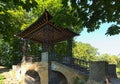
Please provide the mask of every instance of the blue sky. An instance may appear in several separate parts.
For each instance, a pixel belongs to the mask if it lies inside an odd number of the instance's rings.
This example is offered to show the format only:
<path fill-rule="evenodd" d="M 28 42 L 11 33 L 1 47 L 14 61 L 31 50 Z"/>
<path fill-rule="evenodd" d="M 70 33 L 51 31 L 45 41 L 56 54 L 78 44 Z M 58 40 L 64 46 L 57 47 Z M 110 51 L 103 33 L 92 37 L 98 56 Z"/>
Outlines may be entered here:
<path fill-rule="evenodd" d="M 107 53 L 111 55 L 116 55 L 120 54 L 120 34 L 118 35 L 110 36 L 106 36 L 105 34 L 107 30 L 108 27 L 111 26 L 112 23 L 104 23 L 106 24 L 102 24 L 100 27 L 100 29 L 93 31 L 95 32 L 87 33 L 87 32 L 85 28 L 84 27 L 84 31 L 81 32 L 80 36 L 75 37 L 75 40 L 78 41 L 85 43 L 88 43 L 92 45 L 93 47 L 98 48 L 98 52 L 100 52 L 100 54 L 104 54 Z"/>

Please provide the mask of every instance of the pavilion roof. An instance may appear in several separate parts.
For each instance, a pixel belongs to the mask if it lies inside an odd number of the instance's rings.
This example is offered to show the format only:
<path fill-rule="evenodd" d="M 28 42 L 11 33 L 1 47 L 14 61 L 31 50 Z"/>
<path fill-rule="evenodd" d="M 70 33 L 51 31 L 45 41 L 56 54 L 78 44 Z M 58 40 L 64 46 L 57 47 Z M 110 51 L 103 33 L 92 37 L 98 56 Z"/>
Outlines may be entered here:
<path fill-rule="evenodd" d="M 23 31 L 16 35 L 17 36 L 22 38 L 31 40 L 36 41 L 41 43 L 46 42 L 51 43 L 49 42 L 54 43 L 55 43 L 69 39 L 77 35 L 79 35 L 71 31 L 67 28 L 63 28 L 59 26 L 58 26 L 51 21 L 52 17 L 45 9 L 45 11 L 40 18 L 27 28 Z"/>

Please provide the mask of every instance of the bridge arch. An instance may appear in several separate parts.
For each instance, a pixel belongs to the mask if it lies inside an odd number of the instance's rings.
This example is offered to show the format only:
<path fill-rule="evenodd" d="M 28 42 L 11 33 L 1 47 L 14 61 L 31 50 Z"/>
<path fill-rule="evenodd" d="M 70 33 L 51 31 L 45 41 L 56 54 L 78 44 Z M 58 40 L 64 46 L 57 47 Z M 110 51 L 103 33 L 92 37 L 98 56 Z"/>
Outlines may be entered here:
<path fill-rule="evenodd" d="M 80 72 L 77 72 L 74 70 L 59 63 L 58 62 L 52 61 L 51 65 L 51 69 L 54 71 L 61 73 L 65 76 L 67 81 L 68 81 L 68 84 L 74 84 L 76 78 L 79 78 L 81 81 L 85 81 L 87 78 L 88 77 L 84 75 L 79 73 Z"/>
<path fill-rule="evenodd" d="M 50 73 L 50 79 L 49 84 L 68 84 L 68 80 L 67 79 L 64 75 L 65 74 L 60 73 L 62 72 L 52 70 Z"/>
<path fill-rule="evenodd" d="M 38 72 L 34 70 L 30 70 L 26 71 L 25 75 L 25 79 L 24 80 L 25 84 L 41 84 L 40 77 Z"/>

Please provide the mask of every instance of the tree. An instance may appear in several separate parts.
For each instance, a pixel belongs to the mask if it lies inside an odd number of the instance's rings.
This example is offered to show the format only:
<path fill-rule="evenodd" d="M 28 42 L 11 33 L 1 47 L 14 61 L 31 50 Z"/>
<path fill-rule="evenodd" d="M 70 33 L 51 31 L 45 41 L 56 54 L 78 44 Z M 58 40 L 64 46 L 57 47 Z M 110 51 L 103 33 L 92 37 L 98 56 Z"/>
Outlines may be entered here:
<path fill-rule="evenodd" d="M 90 32 L 94 31 L 95 29 L 99 29 L 100 24 L 108 22 L 108 23 L 113 22 L 115 22 L 115 24 L 111 25 L 108 29 L 106 33 L 108 35 L 112 35 L 119 34 L 120 32 L 120 25 L 119 27 L 120 21 L 120 2 L 117 0 L 108 0 L 110 1 L 106 0 L 62 0 L 62 2 L 66 8 L 71 9 L 72 14 L 78 18 L 78 21 L 76 23 L 80 24 L 83 26 L 80 28 L 87 28 L 87 31 Z"/>
<path fill-rule="evenodd" d="M 110 64 L 116 64 L 118 67 L 119 60 L 120 58 L 118 56 L 114 55 L 110 55 L 106 53 L 107 54 L 103 54 L 101 55 L 96 57 L 96 60 L 99 61 L 106 61 Z"/>
<path fill-rule="evenodd" d="M 22 43 L 21 39 L 14 37 L 14 35 L 21 31 L 22 30 L 23 30 L 29 26 L 31 24 L 42 14 L 46 7 L 47 8 L 49 12 L 50 10 L 53 15 L 55 13 L 62 8 L 61 1 L 59 0 L 53 1 L 55 0 L 48 0 L 44 1 L 40 0 L 36 0 L 35 2 L 37 2 L 36 8 L 31 6 L 28 7 L 29 8 L 29 12 L 28 9 L 26 9 L 29 4 L 33 2 L 35 0 L 17 0 L 19 1 L 13 0 L 8 1 L 4 0 L 1 0 L 0 3 L 0 26 L 1 24 L 0 33 L 0 40 L 4 40 L 2 42 L 2 44 L 8 43 L 6 44 L 9 45 L 10 48 L 6 47 L 8 50 L 5 49 L 4 53 L 5 52 L 9 51 L 10 54 L 6 54 L 8 55 L 2 53 L 2 50 L 0 54 L 2 54 L 1 57 L 2 55 L 2 59 L 3 61 L 3 57 L 10 57 L 8 58 L 12 59 L 8 61 L 12 63 L 8 63 L 11 64 L 15 64 L 19 62 L 22 57 L 22 51 L 23 41 Z M 30 42 L 31 46 L 29 47 L 33 47 L 32 48 L 28 50 L 33 52 L 29 52 L 27 53 L 33 54 L 33 53 L 38 55 L 39 50 L 40 52 L 40 47 L 35 44 Z M 26 2 L 28 1 L 30 2 L 28 3 Z M 5 58 L 4 60 L 5 62 L 5 59 L 8 60 Z M 26 6 L 26 8 L 23 7 Z M 0 47 L 1 49 L 3 48 L 1 47 Z M 31 2 L 30 1 L 33 1 Z M 18 3 L 19 2 L 21 3 Z M 53 5 L 54 4 L 56 5 Z"/>
<path fill-rule="evenodd" d="M 96 57 L 96 60 L 99 61 L 107 61 L 108 63 L 108 58 L 110 55 L 106 53 L 107 54 L 103 54 Z"/>
<path fill-rule="evenodd" d="M 14 8 L 16 6 L 18 7 L 18 6 L 21 6 L 22 8 L 25 9 L 26 11 L 30 11 L 31 10 L 31 8 L 36 7 L 37 6 L 37 2 L 35 0 L 10 0 L 8 1 L 8 0 L 1 0 L 1 2 L 5 3 L 6 5 L 9 5 L 10 7 L 11 8 L 12 5 L 11 5 L 11 2 L 14 5 Z M 9 4 L 10 4 L 10 5 Z"/>
<path fill-rule="evenodd" d="M 117 24 L 119 24 L 119 12 L 120 5 L 119 4 L 120 2 L 116 0 L 105 1 L 101 1 L 93 0 L 95 1 L 89 0 L 83 0 L 85 1 L 77 0 L 8 0 L 1 0 L 0 3 L 0 39 L 4 40 L 3 43 L 5 42 L 9 43 L 8 44 L 12 49 L 10 50 L 11 52 L 10 56 L 16 60 L 18 57 L 19 59 L 22 52 L 22 43 L 21 39 L 15 38 L 14 35 L 26 28 L 36 20 L 43 12 L 46 8 L 53 16 L 54 17 L 52 21 L 57 24 L 65 28 L 67 28 L 66 27 L 75 32 L 79 33 L 84 29 L 82 28 L 87 28 L 88 30 L 88 32 L 93 31 L 96 29 L 99 29 L 100 24 L 107 22 L 116 22 L 116 25 L 110 27 L 112 27 L 112 28 L 110 32 L 112 31 L 112 34 L 109 33 L 109 31 L 107 32 L 111 35 L 117 32 L 119 35 L 119 31 L 113 32 L 115 28 L 119 30 L 119 26 Z M 36 47 L 36 49 L 40 47 Z M 19 42 L 20 44 L 20 45 L 18 44 Z M 20 56 L 17 56 L 18 55 Z"/>
<path fill-rule="evenodd" d="M 4 65 L 9 66 L 13 63 L 11 54 L 11 50 L 12 50 L 11 46 L 9 46 L 9 43 L 5 42 L 3 41 L 5 40 L 0 39 L 0 65 Z"/>
<path fill-rule="evenodd" d="M 97 53 L 98 55 L 97 48 L 92 47 L 90 44 L 88 44 L 80 42 L 76 42 L 73 48 L 73 56 L 76 58 L 83 59 L 81 60 L 86 60 L 90 61 L 91 60 L 95 60 Z"/>
<path fill-rule="evenodd" d="M 16 64 L 21 61 L 22 55 L 22 48 L 23 44 L 22 40 L 14 36 L 16 34 L 26 27 L 32 22 L 33 22 L 35 18 L 31 18 L 31 13 L 30 15 L 27 11 L 26 13 L 26 10 L 21 7 L 22 6 L 15 5 L 13 1 L 8 1 L 6 2 L 5 0 L 1 0 L 3 1 L 0 1 L 0 26 L 1 24 L 0 29 L 0 38 L 1 44 L 0 51 L 1 49 L 0 55 L 2 62 L 3 65 L 9 65 Z"/>

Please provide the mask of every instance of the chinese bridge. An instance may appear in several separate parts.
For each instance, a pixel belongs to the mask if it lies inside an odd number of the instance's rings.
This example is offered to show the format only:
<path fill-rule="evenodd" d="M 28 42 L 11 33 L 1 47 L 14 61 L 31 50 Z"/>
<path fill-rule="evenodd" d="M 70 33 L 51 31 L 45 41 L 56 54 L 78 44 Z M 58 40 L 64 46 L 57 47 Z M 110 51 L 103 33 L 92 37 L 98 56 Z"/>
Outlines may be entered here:
<path fill-rule="evenodd" d="M 67 40 L 69 40 L 75 36 L 80 35 L 73 32 L 67 28 L 63 28 L 59 26 L 58 26 L 54 23 L 52 21 L 52 16 L 48 13 L 49 12 L 45 10 L 45 11 L 40 18 L 27 28 L 23 31 L 16 35 L 17 36 L 22 38 L 26 40 L 25 41 L 31 40 L 42 44 L 42 49 L 43 53 L 49 53 L 47 54 L 43 54 L 42 60 L 46 61 L 48 64 L 48 84 L 55 84 L 59 83 L 58 84 L 63 81 L 64 83 L 62 84 L 72 84 L 70 83 L 73 78 L 67 75 L 71 75 L 70 73 L 76 73 L 76 77 L 84 78 L 84 79 L 86 78 L 86 74 L 83 72 L 85 74 L 83 74 L 79 76 L 80 73 L 74 70 L 75 69 L 79 68 L 80 69 L 83 71 L 87 72 L 87 70 L 88 69 L 79 67 L 76 65 L 77 66 L 72 66 L 75 64 L 75 60 L 77 65 L 78 62 L 82 62 L 82 61 L 77 60 L 73 59 L 70 59 L 73 57 L 68 56 L 70 57 L 64 57 L 63 61 L 62 61 L 58 63 L 55 56 L 51 55 L 49 55 L 55 51 L 53 51 L 54 49 L 54 45 L 59 42 Z M 27 43 L 26 41 L 24 48 L 24 54 L 23 59 L 26 63 L 27 61 L 27 53 L 26 55 L 27 51 Z M 86 63 L 86 67 L 87 66 L 87 62 L 83 62 L 84 63 Z M 41 84 L 42 82 L 42 80 L 45 80 L 43 79 L 41 79 Z M 74 79 L 76 78 L 73 75 Z M 53 50 L 50 49 L 52 48 Z M 64 72 L 65 70 L 66 72 Z M 66 73 L 67 71 L 68 73 Z M 41 78 L 41 75 L 40 76 Z M 54 80 L 55 79 L 57 80 Z"/>
<path fill-rule="evenodd" d="M 75 35 L 76 36 L 80 34 L 77 34 L 67 28 L 63 28 L 59 26 L 52 22 L 52 17 L 45 9 L 45 11 L 40 18 L 27 28 L 23 31 L 16 35 L 17 36 L 24 39 L 25 43 L 24 42 L 23 53 L 24 53 L 21 65 L 19 66 L 13 66 L 13 75 L 14 73 L 16 78 L 17 77 L 18 82 L 22 84 L 74 84 L 75 82 L 75 80 L 79 79 L 84 82 L 88 78 L 89 70 L 88 71 L 89 63 L 86 61 L 74 58 L 70 55 L 64 57 L 61 61 L 58 59 L 55 58 L 57 57 L 53 54 L 51 53 L 54 53 L 54 45 L 59 42 L 72 39 Z M 33 60 L 29 61 L 26 59 L 28 58 L 27 53 L 28 42 L 26 41 L 31 40 L 42 44 L 42 50 L 41 59 L 33 62 Z M 69 53 L 72 53 L 72 49 L 68 49 Z M 68 48 L 71 48 L 71 45 L 69 44 Z M 20 68 L 17 68 L 18 67 Z"/>

